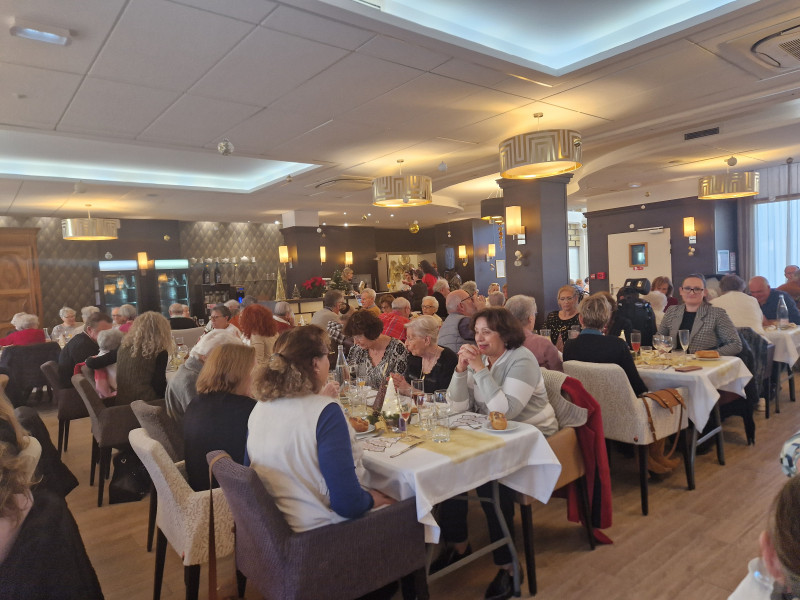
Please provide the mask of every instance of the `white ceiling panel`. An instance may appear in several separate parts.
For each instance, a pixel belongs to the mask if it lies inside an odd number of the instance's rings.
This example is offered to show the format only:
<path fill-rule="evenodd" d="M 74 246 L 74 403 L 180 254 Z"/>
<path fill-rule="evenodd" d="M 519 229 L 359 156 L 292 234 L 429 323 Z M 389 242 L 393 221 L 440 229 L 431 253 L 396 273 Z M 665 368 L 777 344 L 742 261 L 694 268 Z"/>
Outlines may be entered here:
<path fill-rule="evenodd" d="M 279 5 L 269 0 L 236 0 L 233 2 L 221 2 L 218 0 L 172 0 L 173 2 L 209 11 L 221 15 L 230 17 L 253 24 L 258 24 L 273 10 Z"/>
<path fill-rule="evenodd" d="M 297 137 L 322 124 L 324 121 L 315 122 L 301 113 L 291 113 L 271 108 L 265 109 L 224 133 L 223 137 L 229 138 L 239 152 L 255 154 L 264 154 L 270 152 L 277 146 L 293 138 Z"/>
<path fill-rule="evenodd" d="M 8 214 L 13 207 L 16 197 L 23 184 L 22 180 L 4 179 L 0 179 L 0 215 Z"/>
<path fill-rule="evenodd" d="M 66 71 L 74 73 L 84 73 L 91 65 L 122 8 L 126 4 L 125 0 L 82 0 L 78 2 L 65 2 L 61 0 L 0 0 L 0 20 L 4 24 L 10 24 L 12 17 L 22 18 L 41 25 L 70 30 L 73 38 L 68 46 L 46 44 L 11 36 L 5 28 L 0 36 L 0 57 L 6 62 L 39 67 L 57 71 Z M 68 10 L 63 9 L 68 3 Z"/>
<path fill-rule="evenodd" d="M 129 3 L 92 68 L 90 75 L 171 90 L 183 91 L 190 86 L 234 47 L 254 26 L 250 24 L 163 0 L 138 0 Z"/>
<path fill-rule="evenodd" d="M 138 139 L 183 144 L 193 146 L 202 146 L 210 142 L 220 140 L 224 132 L 253 115 L 261 109 L 257 107 L 195 96 L 186 94 L 182 96 L 160 116 L 140 135 Z"/>
<path fill-rule="evenodd" d="M 275 100 L 333 64 L 345 56 L 347 51 L 260 27 L 243 41 L 192 88 L 191 92 L 201 95 L 261 106 L 266 106 Z"/>
<path fill-rule="evenodd" d="M 338 116 L 355 106 L 356 107 L 388 92 L 421 75 L 419 70 L 378 59 L 353 53 L 273 103 L 270 108 L 278 108 L 286 111 L 301 112 L 313 121 L 321 121 Z M 319 101 L 324 97 L 324 102 Z"/>
<path fill-rule="evenodd" d="M 375 37 L 361 47 L 358 52 L 425 71 L 431 71 L 451 58 L 447 55 L 432 51 L 426 48 L 391 37 L 381 35 Z"/>
<path fill-rule="evenodd" d="M 114 136 L 134 137 L 138 135 L 175 101 L 180 94 L 172 92 L 89 77 L 82 84 L 57 128 L 60 131 L 81 133 L 110 134 Z"/>
<path fill-rule="evenodd" d="M 79 75 L 57 72 L 31 67 L 0 63 L 0 122 L 7 125 L 53 129 L 68 105 L 81 80 Z"/>
<path fill-rule="evenodd" d="M 480 87 L 429 73 L 426 73 L 391 92 L 361 106 L 344 116 L 347 118 L 367 123 L 389 126 L 396 126 L 412 119 L 422 111 L 446 106 L 462 98 L 478 92 Z"/>
<path fill-rule="evenodd" d="M 294 9 L 282 4 L 261 23 L 267 28 L 327 44 L 347 50 L 354 50 L 374 36 L 372 32 L 318 16 L 311 13 Z"/>
<path fill-rule="evenodd" d="M 433 69 L 434 73 L 482 86 L 493 87 L 508 78 L 508 75 L 500 71 L 458 59 L 452 59 L 447 62 Z"/>

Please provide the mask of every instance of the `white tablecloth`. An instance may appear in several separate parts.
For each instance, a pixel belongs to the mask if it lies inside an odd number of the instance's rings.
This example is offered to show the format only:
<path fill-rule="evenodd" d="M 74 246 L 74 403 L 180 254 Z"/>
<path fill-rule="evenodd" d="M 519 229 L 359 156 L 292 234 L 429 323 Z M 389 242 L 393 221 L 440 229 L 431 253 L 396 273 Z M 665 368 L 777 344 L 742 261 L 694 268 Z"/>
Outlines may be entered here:
<path fill-rule="evenodd" d="M 798 350 L 800 347 L 800 326 L 783 330 L 771 329 L 767 329 L 765 335 L 775 346 L 775 353 L 774 360 L 778 362 L 794 365 L 800 356 Z"/>
<path fill-rule="evenodd" d="M 687 409 L 689 416 L 699 431 L 703 429 L 714 406 L 719 398 L 718 390 L 731 391 L 744 397 L 744 387 L 753 376 L 738 357 L 728 357 L 702 362 L 702 370 L 687 372 L 676 372 L 673 367 L 665 370 L 640 368 L 638 372 L 650 391 L 671 387 L 675 388 L 682 387 L 688 389 Z"/>
<path fill-rule="evenodd" d="M 407 447 L 401 441 L 385 452 L 364 451 L 363 463 L 367 470 L 365 485 L 378 489 L 399 500 L 415 496 L 418 520 L 426 526 L 426 542 L 437 543 L 441 531 L 432 514 L 432 509 L 436 504 L 496 479 L 506 486 L 544 502 L 548 501 L 561 471 L 561 466 L 542 433 L 532 425 L 521 423 L 515 431 L 503 434 L 480 434 L 501 436 L 505 443 L 503 447 L 480 454 L 457 464 L 446 456 L 426 449 L 435 443 L 427 440 L 422 445 L 394 458 L 389 456 Z"/>

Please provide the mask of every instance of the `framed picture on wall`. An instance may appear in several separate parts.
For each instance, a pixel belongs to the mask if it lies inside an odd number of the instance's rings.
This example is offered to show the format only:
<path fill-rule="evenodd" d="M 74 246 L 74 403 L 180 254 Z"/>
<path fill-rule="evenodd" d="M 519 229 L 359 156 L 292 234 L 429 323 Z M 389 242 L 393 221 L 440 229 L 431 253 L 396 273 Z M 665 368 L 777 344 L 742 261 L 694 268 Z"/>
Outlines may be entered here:
<path fill-rule="evenodd" d="M 629 244 L 629 266 L 634 267 L 644 267 L 648 266 L 648 257 L 647 248 L 648 244 L 645 242 L 640 243 L 635 243 Z"/>
<path fill-rule="evenodd" d="M 496 260 L 496 273 L 498 278 L 506 278 L 506 260 Z"/>
<path fill-rule="evenodd" d="M 730 261 L 730 252 L 727 250 L 717 250 L 717 273 L 726 273 L 731 270 Z"/>

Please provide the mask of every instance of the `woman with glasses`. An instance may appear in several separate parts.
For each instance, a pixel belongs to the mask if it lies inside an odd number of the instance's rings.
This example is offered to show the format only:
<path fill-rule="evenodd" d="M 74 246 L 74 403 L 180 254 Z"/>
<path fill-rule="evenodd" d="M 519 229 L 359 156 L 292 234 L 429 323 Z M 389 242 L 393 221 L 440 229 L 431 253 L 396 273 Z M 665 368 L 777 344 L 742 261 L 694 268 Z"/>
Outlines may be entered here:
<path fill-rule="evenodd" d="M 705 278 L 699 274 L 692 274 L 685 278 L 680 289 L 680 294 L 684 304 L 668 308 L 658 328 L 658 333 L 670 335 L 677 343 L 679 330 L 690 330 L 690 335 L 687 353 L 694 353 L 699 350 L 717 350 L 720 355 L 736 356 L 742 348 L 738 332 L 726 312 L 708 303 L 705 296 Z"/>
<path fill-rule="evenodd" d="M 406 332 L 405 346 L 409 354 L 407 361 L 407 368 L 403 374 L 396 373 L 392 375 L 397 391 L 405 395 L 411 395 L 411 380 L 416 379 L 423 379 L 425 393 L 431 393 L 440 389 L 446 389 L 449 385 L 454 371 L 458 362 L 458 355 L 451 350 L 438 345 L 439 326 L 435 315 L 422 315 L 405 324 Z"/>
<path fill-rule="evenodd" d="M 559 288 L 557 298 L 560 310 L 550 312 L 547 316 L 544 323 L 543 328 L 550 330 L 550 337 L 552 342 L 557 345 L 563 345 L 567 341 L 570 329 L 574 326 L 579 326 L 578 313 L 578 292 L 573 285 L 566 285 Z"/>
<path fill-rule="evenodd" d="M 367 385 L 378 389 L 385 379 L 393 373 L 402 373 L 406 372 L 408 354 L 403 342 L 382 333 L 383 329 L 383 323 L 377 316 L 367 311 L 359 310 L 349 319 L 344 327 L 344 335 L 352 338 L 354 344 L 348 355 L 348 364 L 352 366 L 362 364 L 367 365 Z"/>

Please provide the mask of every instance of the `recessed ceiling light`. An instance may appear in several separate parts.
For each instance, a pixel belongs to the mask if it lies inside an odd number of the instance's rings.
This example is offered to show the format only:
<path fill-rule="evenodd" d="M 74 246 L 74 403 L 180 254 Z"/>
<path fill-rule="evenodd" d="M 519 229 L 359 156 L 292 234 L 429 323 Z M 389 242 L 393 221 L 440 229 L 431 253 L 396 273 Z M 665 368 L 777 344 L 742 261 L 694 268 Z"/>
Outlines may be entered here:
<path fill-rule="evenodd" d="M 322 226 L 326 226 L 327 224 L 328 223 L 324 222 L 323 221 Z"/>
<path fill-rule="evenodd" d="M 346 210 L 344 213 L 343 211 L 343 215 L 347 215 L 347 214 Z"/>
<path fill-rule="evenodd" d="M 12 36 L 40 42 L 64 46 L 70 43 L 71 39 L 71 35 L 68 29 L 53 27 L 34 23 L 25 19 L 21 19 L 14 17 L 12 25 L 9 30 Z"/>
<path fill-rule="evenodd" d="M 348 223 L 346 221 L 344 224 L 344 227 L 348 227 Z"/>
<path fill-rule="evenodd" d="M 641 187 L 641 183 L 635 182 L 630 182 L 628 185 L 629 188 L 637 188 Z"/>
<path fill-rule="evenodd" d="M 390 218 L 391 216 L 393 219 L 394 215 L 395 214 L 390 214 Z"/>
<path fill-rule="evenodd" d="M 274 223 L 275 225 L 279 225 L 280 223 L 280 221 L 279 220 L 275 220 Z"/>

